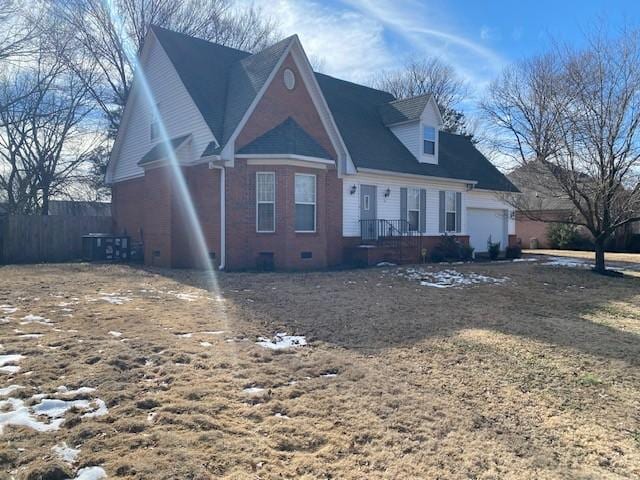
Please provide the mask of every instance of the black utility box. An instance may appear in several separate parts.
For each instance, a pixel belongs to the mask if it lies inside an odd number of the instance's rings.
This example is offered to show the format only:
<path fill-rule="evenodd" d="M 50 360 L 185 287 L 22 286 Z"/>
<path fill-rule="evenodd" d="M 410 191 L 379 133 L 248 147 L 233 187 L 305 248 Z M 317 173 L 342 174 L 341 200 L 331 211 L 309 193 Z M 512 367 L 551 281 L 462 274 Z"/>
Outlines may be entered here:
<path fill-rule="evenodd" d="M 83 260 L 88 261 L 125 262 L 130 260 L 131 254 L 131 244 L 130 237 L 125 235 L 119 235 L 103 233 L 93 233 L 82 237 Z"/>

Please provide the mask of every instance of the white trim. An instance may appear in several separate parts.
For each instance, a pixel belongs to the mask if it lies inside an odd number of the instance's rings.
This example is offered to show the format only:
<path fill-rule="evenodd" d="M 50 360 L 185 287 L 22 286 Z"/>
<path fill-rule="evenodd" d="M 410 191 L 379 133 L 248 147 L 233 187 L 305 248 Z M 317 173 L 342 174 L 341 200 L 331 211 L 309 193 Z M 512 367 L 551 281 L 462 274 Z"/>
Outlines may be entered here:
<path fill-rule="evenodd" d="M 393 176 L 416 179 L 419 180 L 433 180 L 442 182 L 469 184 L 474 185 L 479 182 L 472 180 L 454 179 L 443 177 L 430 176 L 417 174 L 411 174 L 400 172 L 395 172 L 391 171 L 374 169 L 366 168 L 359 168 L 358 172 L 362 173 L 366 173 L 378 175 L 383 176 Z"/>
<path fill-rule="evenodd" d="M 276 176 L 275 172 L 271 171 L 260 171 L 255 173 L 255 214 L 256 218 L 255 223 L 256 229 L 256 233 L 276 233 Z M 268 175 L 272 176 L 273 180 L 273 201 L 258 201 L 258 175 Z M 273 206 L 273 226 L 272 230 L 259 230 L 259 211 L 258 207 L 260 203 L 267 204 L 271 203 Z"/>
<path fill-rule="evenodd" d="M 226 263 L 226 189 L 226 169 L 220 166 L 220 262 L 219 269 L 224 270 Z M 274 215 L 275 213 L 275 206 L 274 208 Z"/>
<path fill-rule="evenodd" d="M 299 173 L 295 173 L 294 176 L 294 229 L 295 233 L 317 233 L 317 174 Z M 298 204 L 301 205 L 314 205 L 314 230 L 299 230 L 295 229 L 295 208 Z M 314 202 L 298 202 L 295 197 L 295 179 L 298 177 L 313 177 L 314 185 Z"/>

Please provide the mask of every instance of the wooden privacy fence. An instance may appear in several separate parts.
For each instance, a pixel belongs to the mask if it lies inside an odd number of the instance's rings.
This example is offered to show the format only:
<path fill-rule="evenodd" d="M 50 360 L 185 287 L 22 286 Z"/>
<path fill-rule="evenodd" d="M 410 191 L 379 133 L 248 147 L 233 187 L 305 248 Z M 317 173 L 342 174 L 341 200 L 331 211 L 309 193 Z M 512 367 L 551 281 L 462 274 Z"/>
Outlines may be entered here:
<path fill-rule="evenodd" d="M 112 229 L 112 216 L 79 216 L 63 215 L 41 216 L 11 215 L 9 216 L 0 216 L 0 264 L 19 263 L 57 262 L 80 259 L 82 255 L 82 236 L 91 233 L 110 233 Z"/>

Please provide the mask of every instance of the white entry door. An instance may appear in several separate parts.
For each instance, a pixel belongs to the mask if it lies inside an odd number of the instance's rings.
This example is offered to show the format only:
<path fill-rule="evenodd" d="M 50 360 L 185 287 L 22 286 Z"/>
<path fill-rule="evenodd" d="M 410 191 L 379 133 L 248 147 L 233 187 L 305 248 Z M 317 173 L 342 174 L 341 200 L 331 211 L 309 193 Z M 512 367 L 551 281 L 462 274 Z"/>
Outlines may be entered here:
<path fill-rule="evenodd" d="M 498 209 L 487 209 L 469 208 L 467 211 L 467 228 L 470 239 L 470 245 L 474 248 L 476 253 L 483 253 L 488 251 L 487 244 L 490 236 L 493 243 L 500 242 L 500 250 L 504 250 L 507 245 L 507 211 Z"/>

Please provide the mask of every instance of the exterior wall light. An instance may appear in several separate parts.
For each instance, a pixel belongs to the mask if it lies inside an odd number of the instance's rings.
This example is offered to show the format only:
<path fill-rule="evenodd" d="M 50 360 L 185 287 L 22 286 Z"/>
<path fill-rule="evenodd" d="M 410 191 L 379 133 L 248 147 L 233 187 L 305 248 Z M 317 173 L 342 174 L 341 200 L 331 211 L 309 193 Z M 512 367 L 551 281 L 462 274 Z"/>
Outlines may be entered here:
<path fill-rule="evenodd" d="M 389 188 L 387 188 L 384 193 L 384 197 L 387 198 L 389 197 L 391 192 Z"/>
<path fill-rule="evenodd" d="M 469 191 L 470 191 L 474 189 L 474 184 L 468 183 L 470 184 L 466 184 L 466 190 Z"/>
<path fill-rule="evenodd" d="M 351 186 L 350 193 L 351 195 L 355 194 L 356 190 L 357 190 L 357 186 L 355 184 Z"/>

